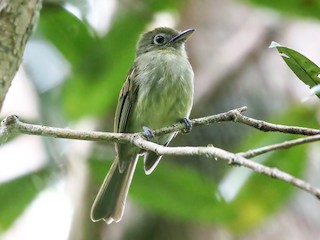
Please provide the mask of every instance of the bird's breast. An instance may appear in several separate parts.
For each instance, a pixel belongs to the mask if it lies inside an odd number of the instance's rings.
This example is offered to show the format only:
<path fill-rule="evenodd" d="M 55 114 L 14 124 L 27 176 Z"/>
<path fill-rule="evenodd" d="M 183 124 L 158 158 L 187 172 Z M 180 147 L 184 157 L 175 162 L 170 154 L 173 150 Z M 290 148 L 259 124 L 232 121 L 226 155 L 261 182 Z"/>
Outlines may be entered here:
<path fill-rule="evenodd" d="M 146 59 L 138 59 L 137 66 L 139 66 L 136 80 L 139 87 L 136 107 L 133 114 L 135 119 L 137 131 L 141 130 L 142 125 L 155 129 L 170 125 L 185 117 L 189 117 L 192 105 L 193 97 L 193 71 L 186 57 L 178 56 L 169 53 L 167 54 L 151 54 L 151 56 L 145 56 Z"/>

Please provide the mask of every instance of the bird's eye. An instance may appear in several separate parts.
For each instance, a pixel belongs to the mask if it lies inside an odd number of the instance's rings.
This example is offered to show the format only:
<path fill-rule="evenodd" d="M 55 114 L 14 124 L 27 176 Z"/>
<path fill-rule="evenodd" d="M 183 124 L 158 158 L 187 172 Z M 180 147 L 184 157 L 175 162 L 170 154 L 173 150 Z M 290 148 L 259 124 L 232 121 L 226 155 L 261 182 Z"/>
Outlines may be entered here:
<path fill-rule="evenodd" d="M 160 45 L 164 44 L 165 40 L 165 37 L 163 35 L 159 34 L 160 35 L 156 35 L 154 38 L 153 42 L 158 45 Z"/>

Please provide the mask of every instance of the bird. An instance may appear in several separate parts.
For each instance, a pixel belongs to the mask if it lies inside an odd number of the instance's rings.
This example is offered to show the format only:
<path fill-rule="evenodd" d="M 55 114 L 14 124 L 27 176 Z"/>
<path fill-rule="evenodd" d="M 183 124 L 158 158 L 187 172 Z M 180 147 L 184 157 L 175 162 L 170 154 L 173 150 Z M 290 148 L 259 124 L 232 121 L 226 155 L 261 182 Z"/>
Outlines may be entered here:
<path fill-rule="evenodd" d="M 194 73 L 185 49 L 185 43 L 195 30 L 191 28 L 183 31 L 178 31 L 174 29 L 166 27 L 158 27 L 141 35 L 136 47 L 136 52 L 133 64 L 128 73 L 119 95 L 114 122 L 114 132 L 121 133 L 135 133 L 143 131 L 150 141 L 166 146 L 176 136 L 177 132 L 167 134 L 159 136 L 153 136 L 152 129 L 157 129 L 171 125 L 180 121 L 185 122 L 187 131 L 191 130 L 192 125 L 189 118 L 193 103 L 194 83 Z M 91 220 L 95 222 L 102 220 L 109 224 L 115 222 L 119 222 L 122 218 L 129 189 L 132 180 L 139 156 L 144 154 L 144 171 L 148 175 L 153 171 L 162 157 L 151 151 L 144 151 L 129 143 L 115 143 L 116 157 L 104 180 L 91 209 Z"/>

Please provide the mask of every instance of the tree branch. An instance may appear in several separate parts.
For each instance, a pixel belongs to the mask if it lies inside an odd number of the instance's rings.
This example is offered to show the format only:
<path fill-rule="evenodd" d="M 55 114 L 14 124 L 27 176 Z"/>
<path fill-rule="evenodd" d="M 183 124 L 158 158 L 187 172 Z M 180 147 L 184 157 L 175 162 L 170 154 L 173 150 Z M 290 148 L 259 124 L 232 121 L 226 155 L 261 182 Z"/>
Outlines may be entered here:
<path fill-rule="evenodd" d="M 318 135 L 316 135 L 298 139 L 287 141 L 281 143 L 275 144 L 270 145 L 255 149 L 244 152 L 241 152 L 237 154 L 239 155 L 246 158 L 252 158 L 265 153 L 281 149 L 285 149 L 293 147 L 299 145 L 307 143 L 315 142 L 320 140 L 320 134 Z"/>
<path fill-rule="evenodd" d="M 21 122 L 17 116 L 13 115 L 6 118 L 1 122 L 0 131 L 0 143 L 7 140 L 5 139 L 11 134 L 22 133 L 32 135 L 36 135 L 61 138 L 84 140 L 96 141 L 115 142 L 132 142 L 132 139 L 136 134 L 111 133 L 105 132 L 82 131 L 62 128 L 58 128 L 39 125 L 30 124 Z M 247 109 L 246 107 L 242 107 L 237 109 L 231 110 L 227 112 L 206 117 L 191 120 L 193 126 L 200 126 L 207 125 L 218 122 L 227 121 L 232 121 L 237 113 L 241 113 Z M 154 136 L 162 135 L 185 129 L 185 124 L 181 123 L 178 123 L 171 126 L 162 128 L 157 130 L 153 130 Z M 139 133 L 137 134 L 143 135 L 143 133 Z"/>
<path fill-rule="evenodd" d="M 261 120 L 257 120 L 243 115 L 239 112 L 234 112 L 234 121 L 240 123 L 253 127 L 261 131 L 268 132 L 279 132 L 292 134 L 305 135 L 309 136 L 314 135 L 320 134 L 320 130 L 316 129 L 308 128 L 293 126 L 289 126 L 269 123 Z"/>
<path fill-rule="evenodd" d="M 247 159 L 271 151 L 292 147 L 301 144 L 312 142 L 320 140 L 320 135 L 314 134 L 320 134 L 319 130 L 307 128 L 302 128 L 294 126 L 289 126 L 273 124 L 243 116 L 242 112 L 246 110 L 246 107 L 241 107 L 227 112 L 201 118 L 191 120 L 193 126 L 202 126 L 218 122 L 231 121 L 245 124 L 263 131 L 276 131 L 293 134 L 314 135 L 307 137 L 267 146 L 244 152 L 235 154 L 213 146 L 201 147 L 166 147 L 146 140 L 143 133 L 112 133 L 104 132 L 82 131 L 44 126 L 24 123 L 19 120 L 17 116 L 10 116 L 6 118 L 1 122 L 0 131 L 0 143 L 4 142 L 10 135 L 20 133 L 52 137 L 85 140 L 111 142 L 129 142 L 144 150 L 152 151 L 160 155 L 202 155 L 210 158 L 226 160 L 229 164 L 243 166 L 251 169 L 256 172 L 284 181 L 312 194 L 320 199 L 320 190 L 306 182 L 280 170 L 275 168 L 271 168 Z M 153 131 L 155 136 L 183 130 L 186 126 L 180 122 L 171 126 Z"/>
<path fill-rule="evenodd" d="M 226 160 L 229 164 L 243 166 L 249 168 L 254 171 L 286 182 L 291 184 L 303 190 L 312 194 L 320 200 L 320 190 L 306 182 L 280 170 L 276 168 L 271 168 L 258 163 L 252 161 L 245 158 L 239 154 L 234 154 L 229 152 L 222 149 L 211 146 L 205 147 L 166 147 L 146 140 L 140 137 L 137 137 L 131 142 L 140 148 L 150 151 L 153 151 L 160 155 L 202 155 L 210 158 Z"/>
<path fill-rule="evenodd" d="M 31 34 L 37 20 L 42 3 L 42 0 L 1 0 L 0 3 L 0 58 L 0 111 L 2 106 L 5 96 L 18 69 L 21 62 L 23 53 L 28 39 Z"/>

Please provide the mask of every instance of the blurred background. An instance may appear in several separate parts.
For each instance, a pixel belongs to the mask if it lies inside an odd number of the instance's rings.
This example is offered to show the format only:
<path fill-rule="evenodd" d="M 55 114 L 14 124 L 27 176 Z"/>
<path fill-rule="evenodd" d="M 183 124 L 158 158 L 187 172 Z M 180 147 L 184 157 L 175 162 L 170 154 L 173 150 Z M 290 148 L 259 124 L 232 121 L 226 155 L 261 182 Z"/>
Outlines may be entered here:
<path fill-rule="evenodd" d="M 247 116 L 277 123 L 317 128 L 319 119 L 319 100 L 310 94 L 308 87 L 298 80 L 285 64 L 275 49 L 268 49 L 272 40 L 301 52 L 316 63 L 320 65 L 320 26 L 319 21 L 320 1 L 302 0 L 203 0 L 199 1 L 113 0 L 46 0 L 43 5 L 37 29 L 28 43 L 24 56 L 23 63 L 10 88 L 1 113 L 1 118 L 15 113 L 26 122 L 83 130 L 112 131 L 114 115 L 118 94 L 134 58 L 135 46 L 140 33 L 158 26 L 173 27 L 182 30 L 193 27 L 197 30 L 189 40 L 186 46 L 190 60 L 195 72 L 195 98 L 191 118 L 206 116 L 243 106 L 248 106 Z M 320 202 L 312 196 L 287 184 L 255 173 L 242 167 L 230 167 L 226 162 L 215 159 L 191 157 L 165 157 L 150 177 L 144 174 L 141 160 L 138 165 L 130 191 L 123 219 L 118 224 L 92 223 L 89 217 L 90 208 L 97 192 L 114 158 L 113 144 L 57 139 L 23 135 L 11 139 L 0 147 L 0 240 L 39 239 L 74 239 L 78 240 L 99 239 L 113 240 L 212 239 L 227 240 L 240 239 L 306 239 L 318 239 L 320 232 Z M 209 144 L 234 152 L 243 151 L 296 138 L 297 136 L 273 133 L 264 133 L 236 123 L 220 123 L 209 126 L 194 128 L 190 134 L 178 136 L 171 145 L 205 146 Z M 318 186 L 320 179 L 319 142 L 263 155 L 253 160 L 278 168 Z"/>

